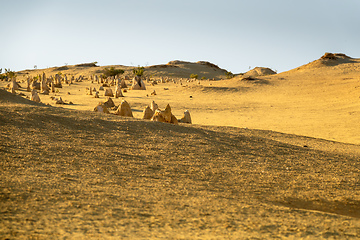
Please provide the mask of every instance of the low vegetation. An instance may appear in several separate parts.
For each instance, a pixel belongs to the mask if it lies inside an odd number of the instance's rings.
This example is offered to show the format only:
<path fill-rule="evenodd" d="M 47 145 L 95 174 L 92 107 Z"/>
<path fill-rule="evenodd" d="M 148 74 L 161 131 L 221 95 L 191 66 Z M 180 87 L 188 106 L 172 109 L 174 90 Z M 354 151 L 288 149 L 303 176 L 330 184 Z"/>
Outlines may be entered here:
<path fill-rule="evenodd" d="M 192 74 L 191 73 L 190 78 L 197 79 L 198 79 L 198 74 Z"/>
<path fill-rule="evenodd" d="M 10 70 L 10 67 L 9 69 L 5 68 L 5 73 L 1 74 L 2 73 L 2 69 L 1 67 L 0 74 L 0 80 L 6 80 L 16 77 L 16 73 L 15 72 Z"/>
<path fill-rule="evenodd" d="M 116 76 L 120 75 L 124 73 L 124 70 L 120 69 L 116 69 L 113 67 L 109 67 L 111 68 L 105 68 L 103 71 L 104 76 L 105 78 L 107 77 Z"/>
<path fill-rule="evenodd" d="M 228 79 L 230 79 L 234 77 L 234 75 L 231 71 L 227 71 L 229 72 L 226 72 L 226 75 Z"/>
<path fill-rule="evenodd" d="M 143 67 L 139 67 L 141 66 L 138 67 L 133 69 L 133 71 L 134 75 L 139 76 L 143 76 L 145 68 Z"/>

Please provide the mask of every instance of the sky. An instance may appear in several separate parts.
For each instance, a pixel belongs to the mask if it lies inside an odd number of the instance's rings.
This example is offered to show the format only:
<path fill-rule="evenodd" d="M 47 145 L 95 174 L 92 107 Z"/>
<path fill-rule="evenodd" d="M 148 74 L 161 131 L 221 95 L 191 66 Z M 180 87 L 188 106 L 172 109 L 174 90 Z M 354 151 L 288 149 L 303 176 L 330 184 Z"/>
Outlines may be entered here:
<path fill-rule="evenodd" d="M 14 71 L 27 69 L 42 68 L 92 62 L 98 62 L 99 66 L 112 65 L 145 66 L 164 64 L 172 60 L 195 61 L 208 61 L 234 73 L 241 73 L 255 67 L 268 67 L 279 72 L 290 70 L 319 58 L 326 52 L 340 52 L 356 58 L 360 58 L 360 0 L 352 0 L 221 0 L 95 0 L 0 0 L 1 7 L 0 12 L 0 68 L 9 68 Z"/>

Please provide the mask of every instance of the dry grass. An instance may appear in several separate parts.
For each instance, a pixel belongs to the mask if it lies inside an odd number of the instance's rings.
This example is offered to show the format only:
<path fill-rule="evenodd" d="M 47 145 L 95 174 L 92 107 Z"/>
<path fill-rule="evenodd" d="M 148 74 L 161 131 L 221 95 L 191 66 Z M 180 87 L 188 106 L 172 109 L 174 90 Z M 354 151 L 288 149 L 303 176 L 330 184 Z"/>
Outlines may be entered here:
<path fill-rule="evenodd" d="M 3 239 L 56 239 L 60 238 L 81 239 L 137 239 L 160 238 L 168 239 L 291 238 L 360 238 L 360 176 L 359 155 L 356 150 L 344 152 L 333 150 L 339 148 L 358 149 L 357 146 L 265 131 L 226 127 L 174 125 L 52 107 L 33 103 L 0 90 L 0 132 L 1 136 L 0 195 L 0 234 Z"/>

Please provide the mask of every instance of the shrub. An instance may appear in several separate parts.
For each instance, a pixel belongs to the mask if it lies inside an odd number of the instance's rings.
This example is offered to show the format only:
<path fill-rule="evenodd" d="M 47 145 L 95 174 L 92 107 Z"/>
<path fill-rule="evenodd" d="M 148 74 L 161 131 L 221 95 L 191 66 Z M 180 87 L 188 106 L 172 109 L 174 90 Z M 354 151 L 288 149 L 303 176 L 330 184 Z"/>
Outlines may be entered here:
<path fill-rule="evenodd" d="M 104 76 L 104 78 L 108 78 L 107 77 L 120 75 L 124 73 L 124 70 L 120 69 L 116 69 L 113 67 L 109 68 L 111 69 L 105 68 L 103 72 Z"/>
<path fill-rule="evenodd" d="M 201 80 L 205 80 L 206 78 L 204 75 L 201 79 Z"/>
<path fill-rule="evenodd" d="M 137 76 L 143 76 L 144 72 L 144 67 L 138 67 L 133 69 L 133 73 Z"/>
<path fill-rule="evenodd" d="M 5 68 L 5 73 L 0 75 L 0 79 L 10 79 L 16 77 L 16 76 L 15 72 Z"/>
<path fill-rule="evenodd" d="M 233 73 L 229 71 L 230 72 L 226 72 L 226 75 L 228 79 L 230 79 L 234 77 L 234 74 Z"/>
<path fill-rule="evenodd" d="M 198 79 L 198 74 L 192 74 L 191 73 L 190 78 Z"/>
<path fill-rule="evenodd" d="M 75 65 L 75 67 L 97 67 L 97 62 L 93 62 L 89 63 L 84 63 Z"/>

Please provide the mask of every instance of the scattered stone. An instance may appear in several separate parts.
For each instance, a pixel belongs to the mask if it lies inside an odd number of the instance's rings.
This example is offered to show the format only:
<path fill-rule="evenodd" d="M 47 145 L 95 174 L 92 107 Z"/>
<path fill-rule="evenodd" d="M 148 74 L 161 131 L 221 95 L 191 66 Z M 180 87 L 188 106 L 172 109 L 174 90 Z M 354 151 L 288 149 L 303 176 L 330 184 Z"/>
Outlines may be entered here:
<path fill-rule="evenodd" d="M 150 94 L 154 96 L 155 95 L 157 95 L 155 90 Z"/>
<path fill-rule="evenodd" d="M 58 100 L 57 98 L 55 104 L 64 104 L 66 103 L 62 100 L 61 96 Z"/>
<path fill-rule="evenodd" d="M 95 92 L 95 94 L 94 98 L 99 98 L 99 92 Z"/>
<path fill-rule="evenodd" d="M 104 90 L 104 88 L 105 87 L 101 86 L 99 87 L 99 91 L 102 90 Z"/>

